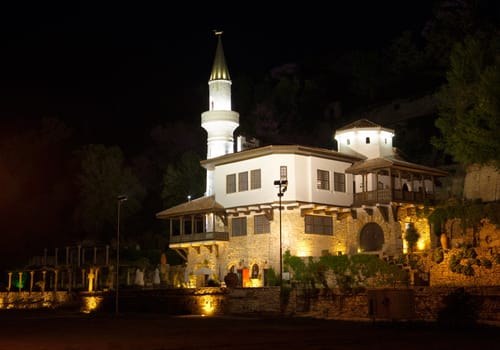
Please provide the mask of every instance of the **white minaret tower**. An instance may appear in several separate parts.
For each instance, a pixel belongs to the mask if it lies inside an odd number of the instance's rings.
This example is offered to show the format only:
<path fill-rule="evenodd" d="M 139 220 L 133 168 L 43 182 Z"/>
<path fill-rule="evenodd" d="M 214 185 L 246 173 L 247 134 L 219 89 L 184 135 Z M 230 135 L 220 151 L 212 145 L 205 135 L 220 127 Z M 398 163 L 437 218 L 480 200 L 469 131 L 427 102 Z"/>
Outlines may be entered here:
<path fill-rule="evenodd" d="M 201 125 L 207 132 L 207 159 L 213 158 L 234 152 L 234 140 L 233 135 L 234 131 L 239 125 L 239 113 L 235 112 L 231 110 L 231 83 L 229 72 L 225 60 L 221 38 L 222 31 L 216 31 L 215 33 L 218 39 L 214 62 L 208 84 L 209 86 L 209 110 L 201 114 Z M 214 188 L 213 169 L 207 169 L 206 196 L 214 195 Z"/>

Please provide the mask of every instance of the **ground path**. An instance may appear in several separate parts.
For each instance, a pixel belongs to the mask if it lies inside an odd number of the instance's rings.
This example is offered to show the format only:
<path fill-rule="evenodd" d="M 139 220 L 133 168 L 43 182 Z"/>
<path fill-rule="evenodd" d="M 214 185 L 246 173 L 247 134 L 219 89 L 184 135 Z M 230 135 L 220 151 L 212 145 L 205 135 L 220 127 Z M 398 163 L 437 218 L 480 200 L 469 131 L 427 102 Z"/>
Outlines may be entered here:
<path fill-rule="evenodd" d="M 342 350 L 371 349 L 397 350 L 496 349 L 500 343 L 500 327 L 479 327 L 463 329 L 444 329 L 432 324 L 400 323 L 345 322 L 307 318 L 273 318 L 170 316 L 155 314 L 121 314 L 117 316 L 113 314 L 87 315 L 53 312 L 18 312 L 0 311 L 0 350 L 122 350 L 213 349 L 283 350 L 336 349 Z"/>

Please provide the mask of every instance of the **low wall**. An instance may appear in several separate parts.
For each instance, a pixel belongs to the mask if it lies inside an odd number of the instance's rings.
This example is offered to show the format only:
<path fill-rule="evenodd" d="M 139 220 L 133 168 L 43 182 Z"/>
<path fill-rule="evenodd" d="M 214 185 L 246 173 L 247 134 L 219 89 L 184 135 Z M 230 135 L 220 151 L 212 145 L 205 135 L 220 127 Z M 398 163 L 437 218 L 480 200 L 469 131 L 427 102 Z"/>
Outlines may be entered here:
<path fill-rule="evenodd" d="M 274 315 L 295 316 L 343 320 L 368 321 L 377 319 L 435 321 L 444 315 L 458 318 L 473 317 L 480 322 L 500 325 L 500 287 L 427 287 L 374 289 L 355 295 L 345 295 L 323 290 L 302 290 L 294 289 L 285 294 L 285 304 L 280 304 L 280 287 L 244 288 L 229 288 L 207 287 L 209 288 L 187 289 L 130 290 L 121 291 L 119 297 L 119 312 L 153 312 L 174 315 L 231 315 L 264 316 Z M 111 312 L 115 310 L 116 294 L 112 293 L 66 292 L 0 292 L 0 309 L 35 309 L 39 308 L 58 309 L 62 308 L 84 312 Z"/>
<path fill-rule="evenodd" d="M 78 304 L 79 297 L 72 293 L 62 291 L 40 292 L 22 292 L 0 292 L 0 310 L 15 309 L 52 309 L 64 307 L 75 304 Z"/>

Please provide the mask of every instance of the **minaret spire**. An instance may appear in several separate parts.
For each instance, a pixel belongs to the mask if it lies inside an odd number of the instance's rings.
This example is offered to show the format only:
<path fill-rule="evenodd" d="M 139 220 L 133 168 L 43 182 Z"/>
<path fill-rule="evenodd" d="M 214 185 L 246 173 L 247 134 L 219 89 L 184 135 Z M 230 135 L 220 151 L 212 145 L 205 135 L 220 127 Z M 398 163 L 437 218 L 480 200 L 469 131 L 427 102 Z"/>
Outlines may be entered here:
<path fill-rule="evenodd" d="M 214 30 L 215 35 L 218 37 L 218 41 L 216 51 L 214 62 L 212 68 L 211 74 L 209 79 L 210 81 L 215 80 L 226 80 L 231 81 L 230 77 L 226 62 L 225 57 L 223 50 L 222 42 L 221 38 L 223 31 Z"/>
<path fill-rule="evenodd" d="M 232 84 L 226 62 L 221 39 L 223 31 L 214 30 L 217 40 L 217 47 L 210 77 L 208 82 L 209 88 L 209 110 L 203 113 L 201 117 L 201 125 L 207 132 L 207 159 L 213 158 L 234 152 L 234 140 L 233 135 L 234 131 L 239 125 L 239 114 L 231 110 L 231 86 Z M 207 168 L 207 179 L 206 196 L 214 194 L 213 187 L 214 182 L 213 175 L 213 170 Z"/>

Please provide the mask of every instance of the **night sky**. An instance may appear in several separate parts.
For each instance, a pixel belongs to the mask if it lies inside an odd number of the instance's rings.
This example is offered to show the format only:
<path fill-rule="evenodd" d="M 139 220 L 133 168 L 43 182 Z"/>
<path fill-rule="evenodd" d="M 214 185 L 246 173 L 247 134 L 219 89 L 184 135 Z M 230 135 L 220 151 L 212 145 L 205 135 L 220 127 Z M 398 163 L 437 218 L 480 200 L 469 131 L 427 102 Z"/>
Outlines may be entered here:
<path fill-rule="evenodd" d="M 165 122 L 186 121 L 200 132 L 200 116 L 208 107 L 208 80 L 216 46 L 213 29 L 223 30 L 223 45 L 232 78 L 244 75 L 263 75 L 275 67 L 289 63 L 307 64 L 312 68 L 329 57 L 349 50 L 385 47 L 405 29 L 419 34 L 432 14 L 432 1 L 364 1 L 303 3 L 296 5 L 291 2 L 271 5 L 257 2 L 232 3 L 229 7 L 211 2 L 200 8 L 197 3 L 174 4 L 167 2 L 24 1 L 3 3 L 0 8 L 0 137 L 11 137 L 12 125 L 29 127 L 42 117 L 59 118 L 76 131 L 75 136 L 80 144 L 99 143 L 119 146 L 123 149 L 139 153 L 148 140 L 151 128 Z M 14 203 L 0 203 L 0 209 L 10 214 L 0 213 L 0 230 L 4 238 L 0 252 L 0 265 L 11 257 L 23 258 L 23 249 L 36 239 L 43 241 L 52 235 L 52 227 L 60 227 L 47 222 L 61 217 L 65 204 L 50 196 L 46 198 L 34 173 L 33 189 L 23 188 Z M 10 160 L 28 174 L 31 166 L 20 159 Z M 45 176 L 61 176 L 55 168 L 52 173 L 46 172 Z M 37 227 L 45 224 L 43 236 Z M 51 167 L 49 155 L 40 155 L 48 158 L 47 168 Z M 50 211 L 50 207 L 62 207 L 57 211 Z M 233 110 L 238 111 L 233 97 Z"/>
<path fill-rule="evenodd" d="M 162 2 L 95 2 L 90 1 L 44 2 L 29 2 L 2 4 L 0 23 L 2 50 L 0 61 L 0 119 L 57 117 L 76 127 L 89 142 L 114 141 L 121 145 L 132 142 L 139 143 L 153 125 L 170 120 L 198 120 L 206 106 L 207 84 L 216 44 L 212 29 L 224 30 L 223 42 L 230 71 L 233 77 L 241 74 L 264 73 L 277 66 L 292 62 L 299 62 L 347 50 L 383 46 L 404 30 L 420 31 L 432 12 L 431 1 L 356 1 L 293 5 L 289 3 L 269 5 L 256 2 L 218 6 L 172 5 Z"/>

